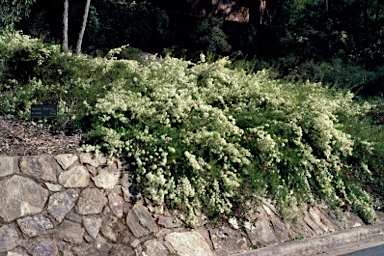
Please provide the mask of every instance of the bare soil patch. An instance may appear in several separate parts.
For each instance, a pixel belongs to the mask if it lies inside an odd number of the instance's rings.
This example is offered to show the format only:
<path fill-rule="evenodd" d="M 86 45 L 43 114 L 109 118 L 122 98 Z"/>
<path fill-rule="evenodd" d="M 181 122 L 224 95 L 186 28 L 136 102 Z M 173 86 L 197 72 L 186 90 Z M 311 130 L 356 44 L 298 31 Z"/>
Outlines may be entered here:
<path fill-rule="evenodd" d="M 8 116 L 0 115 L 0 156 L 28 156 L 46 154 L 54 154 L 54 155 L 66 153 L 73 153 L 83 144 L 83 134 L 80 132 L 68 135 L 62 131 L 53 133 L 46 128 L 45 129 L 15 116 Z"/>

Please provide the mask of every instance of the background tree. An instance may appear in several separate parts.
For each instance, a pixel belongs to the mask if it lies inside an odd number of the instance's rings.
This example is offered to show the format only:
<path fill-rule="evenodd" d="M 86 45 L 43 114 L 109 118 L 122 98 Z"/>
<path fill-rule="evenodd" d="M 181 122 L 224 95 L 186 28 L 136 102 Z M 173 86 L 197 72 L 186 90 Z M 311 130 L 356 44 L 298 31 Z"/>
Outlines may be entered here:
<path fill-rule="evenodd" d="M 79 32 L 79 37 L 77 42 L 76 49 L 77 54 L 80 54 L 81 52 L 81 47 L 84 34 L 87 22 L 89 12 L 90 4 L 91 0 L 87 0 L 84 13 L 83 20 L 80 33 Z"/>
<path fill-rule="evenodd" d="M 260 20 L 260 25 L 262 25 L 266 23 L 266 15 L 267 7 L 266 0 L 260 0 L 259 12 Z"/>
<path fill-rule="evenodd" d="M 68 51 L 68 18 L 69 6 L 69 2 L 68 0 L 64 0 L 63 22 L 63 42 L 62 46 L 64 51 Z M 78 38 L 76 48 L 77 55 L 81 53 L 81 47 L 84 34 L 88 17 L 90 6 L 90 0 L 87 0 L 84 12 L 81 28 Z"/>
<path fill-rule="evenodd" d="M 69 5 L 68 0 L 64 0 L 64 5 L 63 22 L 63 44 L 62 46 L 64 51 L 68 51 L 68 13 Z"/>
<path fill-rule="evenodd" d="M 3 26 L 9 25 L 15 23 L 19 21 L 23 18 L 28 17 L 32 4 L 37 0 L 1 0 L 0 9 L 0 25 Z"/>

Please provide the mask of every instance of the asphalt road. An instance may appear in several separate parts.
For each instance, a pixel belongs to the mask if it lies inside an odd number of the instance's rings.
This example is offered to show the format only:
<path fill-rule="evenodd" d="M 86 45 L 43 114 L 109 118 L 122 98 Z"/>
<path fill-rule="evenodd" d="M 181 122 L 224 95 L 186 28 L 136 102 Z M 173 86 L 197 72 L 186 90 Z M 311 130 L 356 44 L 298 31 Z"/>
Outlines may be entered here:
<path fill-rule="evenodd" d="M 379 245 L 381 246 L 377 246 L 361 250 L 347 254 L 344 254 L 344 256 L 384 256 L 384 245 Z"/>

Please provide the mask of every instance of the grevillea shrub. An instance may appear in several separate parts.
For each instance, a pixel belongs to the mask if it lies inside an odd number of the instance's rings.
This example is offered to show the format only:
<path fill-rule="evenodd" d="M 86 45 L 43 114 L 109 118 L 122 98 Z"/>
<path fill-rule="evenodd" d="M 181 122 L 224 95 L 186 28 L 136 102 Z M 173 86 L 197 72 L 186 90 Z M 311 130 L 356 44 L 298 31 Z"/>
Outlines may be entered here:
<path fill-rule="evenodd" d="M 133 60 L 118 60 L 112 56 L 121 50 L 116 48 L 105 58 L 88 58 L 57 54 L 56 59 L 43 61 L 39 68 L 44 68 L 45 63 L 59 62 L 57 58 L 65 58 L 73 64 L 63 66 L 72 76 L 62 78 L 63 87 L 76 92 L 77 101 L 66 102 L 72 98 L 63 92 L 58 100 L 66 106 L 62 113 L 75 113 L 77 108 L 82 110 L 71 117 L 79 122 L 86 120 L 90 123 L 88 137 L 99 143 L 83 146 L 84 151 L 103 152 L 111 157 L 118 156 L 128 158 L 132 164 L 136 177 L 145 195 L 160 207 L 166 206 L 179 212 L 179 216 L 191 225 L 196 224 L 196 214 L 201 211 L 210 216 L 230 214 L 238 200 L 254 196 L 266 196 L 272 198 L 284 216 L 289 217 L 300 204 L 319 201 L 331 207 L 349 206 L 369 222 L 375 218 L 370 196 L 357 183 L 349 182 L 348 176 L 352 165 L 362 177 L 369 178 L 371 174 L 367 160 L 359 152 L 372 152 L 373 143 L 347 133 L 342 120 L 358 119 L 364 115 L 369 108 L 368 104 L 356 104 L 351 93 L 328 89 L 318 83 L 292 83 L 271 79 L 267 70 L 256 73 L 248 73 L 241 69 L 230 69 L 226 57 L 209 64 L 201 54 L 201 62 L 194 63 L 170 57 L 142 64 Z M 50 86 L 44 86 L 43 77 L 35 77 L 30 82 L 34 88 L 50 90 Z M 33 93 L 23 94 L 22 103 L 39 102 Z M 4 52 L 3 44 L 9 42 L 0 36 L 0 52 Z M 28 46 L 30 39 L 23 36 L 23 43 Z M 45 59 L 44 55 L 36 52 L 40 57 Z"/>

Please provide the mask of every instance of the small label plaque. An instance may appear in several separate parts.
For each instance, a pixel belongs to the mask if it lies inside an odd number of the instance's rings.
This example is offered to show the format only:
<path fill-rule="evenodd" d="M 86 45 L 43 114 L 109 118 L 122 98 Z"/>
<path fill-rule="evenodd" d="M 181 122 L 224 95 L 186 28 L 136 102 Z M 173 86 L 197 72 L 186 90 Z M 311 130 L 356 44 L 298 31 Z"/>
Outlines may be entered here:
<path fill-rule="evenodd" d="M 58 109 L 57 105 L 32 105 L 30 111 L 31 109 L 31 117 L 57 117 L 57 109 Z"/>

